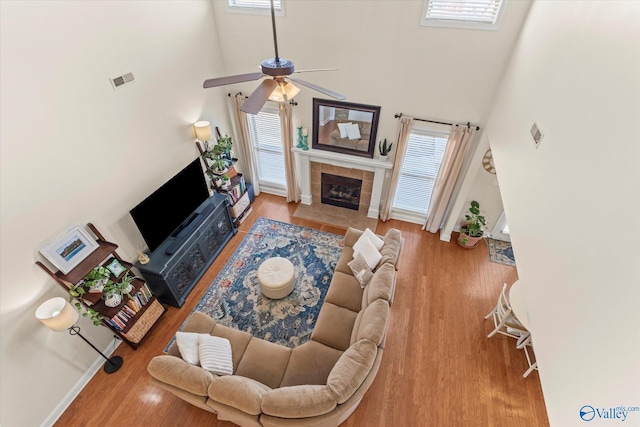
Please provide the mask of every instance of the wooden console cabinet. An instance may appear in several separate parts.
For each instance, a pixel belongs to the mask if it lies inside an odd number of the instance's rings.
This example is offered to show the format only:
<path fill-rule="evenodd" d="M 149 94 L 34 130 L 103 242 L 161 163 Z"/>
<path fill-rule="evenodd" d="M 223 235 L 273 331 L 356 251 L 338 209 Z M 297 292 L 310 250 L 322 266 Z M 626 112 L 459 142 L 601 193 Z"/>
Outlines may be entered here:
<path fill-rule="evenodd" d="M 186 235 L 179 238 L 178 245 L 174 238 L 169 238 L 150 254 L 150 261 L 146 264 L 135 263 L 135 267 L 140 271 L 153 291 L 161 302 L 178 307 L 183 305 L 187 296 L 233 235 L 237 233 L 227 207 L 228 201 L 226 196 L 219 194 L 214 194 L 195 211 L 203 216 L 197 220 L 198 224 Z M 167 253 L 167 249 L 173 245 L 176 251 L 171 254 Z M 159 213 L 159 219 L 163 214 Z"/>

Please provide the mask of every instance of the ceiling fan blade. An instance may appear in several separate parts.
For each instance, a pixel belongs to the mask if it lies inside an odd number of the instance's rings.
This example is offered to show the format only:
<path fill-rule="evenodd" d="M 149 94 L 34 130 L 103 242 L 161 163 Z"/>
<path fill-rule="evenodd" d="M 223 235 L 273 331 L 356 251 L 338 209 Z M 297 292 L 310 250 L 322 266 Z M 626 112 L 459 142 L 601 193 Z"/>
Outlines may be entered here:
<path fill-rule="evenodd" d="M 276 81 L 272 79 L 267 79 L 262 82 L 243 104 L 240 109 L 246 113 L 251 114 L 257 114 L 262 108 L 277 85 Z"/>
<path fill-rule="evenodd" d="M 316 72 L 327 71 L 337 71 L 340 69 L 336 68 L 326 68 L 322 69 L 316 69 L 298 70 L 294 71 L 294 73 Z"/>
<path fill-rule="evenodd" d="M 205 80 L 203 87 L 206 88 L 222 86 L 237 83 L 256 80 L 261 78 L 265 75 L 259 71 L 254 73 L 250 73 L 210 79 Z"/>
<path fill-rule="evenodd" d="M 343 100 L 347 98 L 345 96 L 313 84 L 296 78 L 296 79 L 289 77 L 287 78 L 292 81 L 300 84 L 307 87 L 315 90 L 319 92 L 323 93 L 336 99 Z"/>

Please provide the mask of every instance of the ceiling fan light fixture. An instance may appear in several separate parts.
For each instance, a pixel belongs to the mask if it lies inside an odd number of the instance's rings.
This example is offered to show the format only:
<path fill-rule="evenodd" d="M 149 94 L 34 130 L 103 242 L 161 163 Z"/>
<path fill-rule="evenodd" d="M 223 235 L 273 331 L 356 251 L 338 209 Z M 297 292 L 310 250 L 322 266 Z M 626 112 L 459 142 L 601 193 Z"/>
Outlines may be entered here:
<path fill-rule="evenodd" d="M 301 90 L 293 84 L 289 82 L 287 82 L 278 85 L 273 91 L 269 97 L 269 100 L 277 102 L 285 102 L 285 97 L 286 95 L 286 100 L 290 100 L 294 98 Z"/>

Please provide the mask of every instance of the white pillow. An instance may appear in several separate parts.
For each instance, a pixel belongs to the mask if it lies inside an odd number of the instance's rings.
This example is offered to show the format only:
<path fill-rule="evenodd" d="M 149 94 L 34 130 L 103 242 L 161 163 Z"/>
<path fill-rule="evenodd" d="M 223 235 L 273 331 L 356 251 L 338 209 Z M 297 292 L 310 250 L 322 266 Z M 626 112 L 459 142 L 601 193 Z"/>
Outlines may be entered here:
<path fill-rule="evenodd" d="M 349 139 L 361 139 L 361 135 L 357 124 L 351 124 L 346 127 L 348 140 Z"/>
<path fill-rule="evenodd" d="M 206 370 L 218 375 L 233 375 L 233 365 L 231 345 L 228 339 L 204 334 L 199 336 L 199 354 L 201 367 Z"/>
<path fill-rule="evenodd" d="M 347 126 L 352 125 L 351 121 L 347 123 L 338 123 L 338 128 L 340 133 L 340 137 L 342 138 L 346 138 L 347 136 Z"/>
<path fill-rule="evenodd" d="M 364 259 L 361 254 L 357 253 L 353 260 L 348 263 L 348 265 L 352 272 L 354 276 L 358 281 L 363 289 L 370 281 L 373 276 L 373 274 L 368 265 Z"/>
<path fill-rule="evenodd" d="M 371 241 L 366 238 L 361 240 L 360 242 L 360 238 L 353 247 L 354 251 L 354 260 L 358 255 L 358 254 L 362 256 L 371 270 L 375 269 L 382 258 L 382 256 Z"/>
<path fill-rule="evenodd" d="M 378 251 L 382 248 L 384 244 L 384 240 L 379 237 L 372 231 L 368 228 L 364 230 L 364 231 L 356 243 L 353 247 L 355 251 L 359 241 L 365 239 L 367 239 L 371 241 Z"/>
<path fill-rule="evenodd" d="M 176 342 L 180 353 L 183 359 L 188 363 L 195 365 L 199 365 L 198 335 L 202 335 L 196 333 L 176 332 Z"/>

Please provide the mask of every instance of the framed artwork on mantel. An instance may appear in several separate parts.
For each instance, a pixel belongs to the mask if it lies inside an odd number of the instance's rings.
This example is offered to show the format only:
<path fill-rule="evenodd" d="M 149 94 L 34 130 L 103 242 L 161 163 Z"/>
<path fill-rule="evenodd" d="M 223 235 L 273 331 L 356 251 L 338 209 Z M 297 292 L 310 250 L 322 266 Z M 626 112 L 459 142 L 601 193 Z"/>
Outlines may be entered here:
<path fill-rule="evenodd" d="M 40 253 L 64 274 L 67 274 L 91 253 L 99 247 L 98 243 L 79 225 L 75 225 L 62 235 L 50 242 L 40 249 Z"/>
<path fill-rule="evenodd" d="M 313 98 L 313 125 L 312 148 L 371 158 L 374 158 L 375 143 L 380 110 L 380 106 L 376 106 Z"/>

